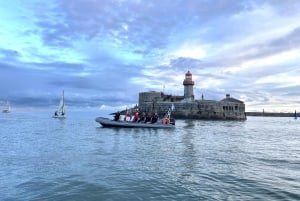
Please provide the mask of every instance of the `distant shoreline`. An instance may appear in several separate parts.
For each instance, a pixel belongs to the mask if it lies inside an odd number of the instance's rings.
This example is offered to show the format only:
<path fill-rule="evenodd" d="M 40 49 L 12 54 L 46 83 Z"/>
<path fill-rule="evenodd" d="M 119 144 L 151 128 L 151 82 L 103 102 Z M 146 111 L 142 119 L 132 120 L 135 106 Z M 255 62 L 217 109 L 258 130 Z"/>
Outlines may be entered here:
<path fill-rule="evenodd" d="M 288 113 L 278 112 L 280 113 L 272 112 L 246 112 L 246 115 L 249 116 L 258 116 L 273 117 L 294 117 L 294 113 Z"/>

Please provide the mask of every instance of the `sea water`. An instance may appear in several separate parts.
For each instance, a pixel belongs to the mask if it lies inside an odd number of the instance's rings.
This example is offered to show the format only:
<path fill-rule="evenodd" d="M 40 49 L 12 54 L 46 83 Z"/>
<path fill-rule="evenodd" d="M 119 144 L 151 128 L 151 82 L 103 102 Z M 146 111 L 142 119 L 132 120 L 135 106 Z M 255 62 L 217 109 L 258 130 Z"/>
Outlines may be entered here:
<path fill-rule="evenodd" d="M 64 201 L 69 200 L 76 201 L 105 200 L 110 201 L 121 200 L 224 200 L 300 200 L 300 121 L 292 118 L 250 117 L 245 121 L 216 121 L 176 120 L 176 129 L 124 129 L 102 128 L 94 119 L 100 115 L 99 111 L 83 112 L 84 111 L 69 112 L 67 118 L 62 120 L 50 118 L 52 114 L 44 111 L 30 112 L 17 111 L 7 114 L 0 114 L 0 200 L 8 201 L 43 200 Z"/>

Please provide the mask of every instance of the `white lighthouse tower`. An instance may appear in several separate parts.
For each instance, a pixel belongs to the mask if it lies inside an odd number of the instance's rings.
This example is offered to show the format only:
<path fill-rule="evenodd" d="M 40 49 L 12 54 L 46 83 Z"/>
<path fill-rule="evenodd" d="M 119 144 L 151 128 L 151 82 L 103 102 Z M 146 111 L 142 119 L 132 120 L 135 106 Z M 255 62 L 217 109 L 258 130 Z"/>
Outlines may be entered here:
<path fill-rule="evenodd" d="M 184 100 L 188 102 L 194 101 L 194 90 L 193 92 L 194 81 L 192 79 L 192 75 L 189 70 L 185 75 L 185 78 L 183 82 L 184 88 Z"/>

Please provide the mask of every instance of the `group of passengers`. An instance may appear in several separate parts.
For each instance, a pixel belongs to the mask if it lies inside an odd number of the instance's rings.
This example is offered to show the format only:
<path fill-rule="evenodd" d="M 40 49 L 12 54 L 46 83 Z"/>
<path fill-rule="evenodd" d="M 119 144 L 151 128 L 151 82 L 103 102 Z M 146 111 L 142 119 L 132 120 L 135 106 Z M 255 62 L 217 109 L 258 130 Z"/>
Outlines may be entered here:
<path fill-rule="evenodd" d="M 142 123 L 151 123 L 153 124 L 158 122 L 159 118 L 157 112 L 153 113 L 149 112 L 147 114 L 144 112 L 140 113 L 137 109 L 132 117 L 131 112 L 127 112 L 125 116 L 124 117 L 123 121 L 133 122 Z M 121 116 L 120 112 L 116 112 L 114 117 L 114 121 L 119 121 L 121 117 Z M 165 124 L 169 124 L 170 122 L 171 121 L 167 118 L 163 118 L 161 122 Z"/>

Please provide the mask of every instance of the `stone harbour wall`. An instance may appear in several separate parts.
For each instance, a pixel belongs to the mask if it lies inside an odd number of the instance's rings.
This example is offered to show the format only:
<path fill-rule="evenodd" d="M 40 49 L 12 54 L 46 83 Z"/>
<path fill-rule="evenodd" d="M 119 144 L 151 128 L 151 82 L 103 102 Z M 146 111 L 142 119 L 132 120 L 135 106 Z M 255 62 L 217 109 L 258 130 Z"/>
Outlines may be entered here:
<path fill-rule="evenodd" d="M 194 97 L 193 87 L 195 83 L 192 79 L 192 74 L 189 70 L 185 75 L 185 78 L 183 82 L 184 88 L 184 96 L 177 96 L 167 95 L 162 92 L 151 91 L 149 92 L 143 92 L 139 93 L 139 108 L 141 112 L 150 112 L 152 113 L 157 112 L 161 118 L 168 110 L 173 105 L 175 109 L 172 112 L 172 117 L 180 119 L 199 119 L 222 120 L 246 120 L 245 105 L 242 101 L 230 97 L 230 94 L 226 94 L 226 98 L 220 101 L 210 100 L 205 100 L 202 93 L 201 100 L 195 100 Z"/>
<path fill-rule="evenodd" d="M 157 112 L 161 118 L 174 104 L 175 109 L 172 112 L 172 117 L 178 119 L 198 119 L 221 120 L 245 120 L 246 118 L 245 107 L 244 103 L 237 102 L 223 101 L 205 100 L 187 101 L 173 102 L 165 101 L 161 101 L 160 93 L 153 94 L 153 92 L 149 94 L 143 93 L 139 98 L 139 107 L 140 111 L 149 112 Z"/>

